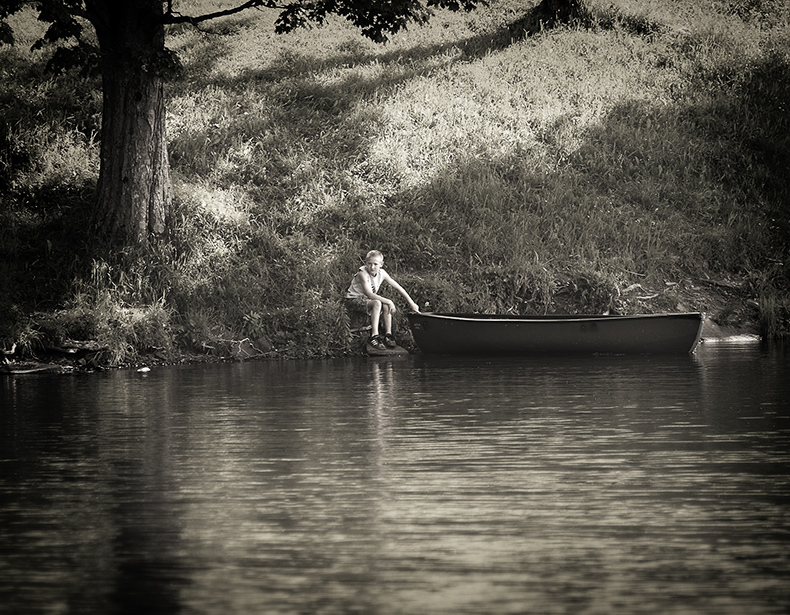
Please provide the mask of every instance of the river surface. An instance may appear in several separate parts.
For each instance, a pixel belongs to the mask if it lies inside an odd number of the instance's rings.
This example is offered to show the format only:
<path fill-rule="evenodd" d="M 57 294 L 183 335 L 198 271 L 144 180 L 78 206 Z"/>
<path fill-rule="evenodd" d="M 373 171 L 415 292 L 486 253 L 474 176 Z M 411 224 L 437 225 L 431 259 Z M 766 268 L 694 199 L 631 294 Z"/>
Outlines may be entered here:
<path fill-rule="evenodd" d="M 410 357 L 302 362 L 259 362 L 156 368 L 149 372 L 115 371 L 91 375 L 2 377 L 0 387 L 0 614 L 125 614 L 286 615 L 643 614 L 786 615 L 790 610 L 790 351 L 756 344 L 703 344 L 694 356 L 667 357 L 497 358 Z"/>

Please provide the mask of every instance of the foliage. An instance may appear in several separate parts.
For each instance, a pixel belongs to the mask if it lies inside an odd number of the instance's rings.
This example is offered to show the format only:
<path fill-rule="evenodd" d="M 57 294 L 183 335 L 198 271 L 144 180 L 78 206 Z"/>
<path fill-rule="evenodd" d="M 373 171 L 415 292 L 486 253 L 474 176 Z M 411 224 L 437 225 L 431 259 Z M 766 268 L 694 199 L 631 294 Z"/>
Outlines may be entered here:
<path fill-rule="evenodd" d="M 403 0 L 375 5 L 368 0 L 312 0 L 308 2 L 294 2 L 285 6 L 276 22 L 276 33 L 288 33 L 299 27 L 305 27 L 313 23 L 324 24 L 330 16 L 338 14 L 360 29 L 363 35 L 376 42 L 386 42 L 390 34 L 396 34 L 407 27 L 409 23 L 426 24 L 431 16 L 431 7 L 443 8 L 456 11 L 460 10 L 471 11 L 479 4 L 484 4 L 479 0 L 429 0 L 424 4 L 417 0 Z M 276 2 L 261 2 L 262 6 L 277 7 Z"/>
<path fill-rule="evenodd" d="M 322 25 L 334 15 L 340 16 L 359 29 L 364 36 L 376 42 L 386 42 L 390 36 L 404 30 L 411 24 L 426 24 L 433 14 L 433 9 L 442 9 L 471 11 L 486 0 L 400 0 L 396 2 L 372 3 L 367 0 L 295 0 L 284 5 L 275 0 L 241 0 L 230 7 L 203 2 L 148 2 L 144 0 L 133 0 L 132 4 L 138 4 L 160 20 L 163 25 L 189 24 L 195 26 L 256 8 L 277 10 L 274 32 L 282 34 L 317 24 Z M 50 44 L 65 43 L 54 50 L 48 66 L 58 72 L 77 66 L 87 75 L 98 69 L 101 52 L 88 25 L 120 18 L 125 13 L 113 11 L 112 5 L 90 7 L 80 0 L 47 0 L 38 4 L 17 0 L 1 0 L 0 5 L 0 44 L 13 44 L 15 40 L 14 29 L 9 20 L 11 16 L 33 6 L 38 13 L 38 20 L 49 25 L 32 46 L 31 50 L 39 50 Z M 180 68 L 178 58 L 169 50 L 153 47 L 136 50 L 145 63 L 147 70 L 173 77 Z M 132 27 L 132 24 L 113 24 L 113 27 Z"/>

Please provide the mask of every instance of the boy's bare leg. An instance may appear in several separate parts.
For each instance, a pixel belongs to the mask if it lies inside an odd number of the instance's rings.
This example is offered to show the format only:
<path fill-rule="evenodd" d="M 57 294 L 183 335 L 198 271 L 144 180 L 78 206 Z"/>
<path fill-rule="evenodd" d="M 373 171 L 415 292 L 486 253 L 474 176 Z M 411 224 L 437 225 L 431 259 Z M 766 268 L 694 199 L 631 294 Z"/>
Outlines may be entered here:
<path fill-rule="evenodd" d="M 370 301 L 369 305 L 371 308 L 371 328 L 372 326 L 371 336 L 375 336 L 379 335 L 379 326 L 380 316 L 382 305 L 380 301 Z"/>

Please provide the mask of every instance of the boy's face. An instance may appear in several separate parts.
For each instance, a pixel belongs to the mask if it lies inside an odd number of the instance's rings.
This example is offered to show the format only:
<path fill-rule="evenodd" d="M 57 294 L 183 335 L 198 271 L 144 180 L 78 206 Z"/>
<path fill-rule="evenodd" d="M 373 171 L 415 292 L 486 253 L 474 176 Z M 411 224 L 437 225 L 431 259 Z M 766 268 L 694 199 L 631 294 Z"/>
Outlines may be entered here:
<path fill-rule="evenodd" d="M 383 258 L 375 256 L 366 260 L 365 266 L 368 273 L 372 276 L 377 275 L 383 264 Z"/>

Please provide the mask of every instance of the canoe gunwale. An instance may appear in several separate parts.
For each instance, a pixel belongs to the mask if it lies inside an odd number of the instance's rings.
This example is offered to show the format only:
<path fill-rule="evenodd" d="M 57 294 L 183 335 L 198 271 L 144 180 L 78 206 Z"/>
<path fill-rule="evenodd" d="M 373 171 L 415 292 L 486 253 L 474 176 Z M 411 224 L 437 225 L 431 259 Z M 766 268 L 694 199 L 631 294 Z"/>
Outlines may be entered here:
<path fill-rule="evenodd" d="M 455 320 L 467 322 L 472 321 L 478 321 L 482 323 L 500 322 L 505 323 L 519 322 L 530 323 L 564 322 L 638 320 L 658 318 L 690 318 L 705 317 L 702 312 L 686 312 L 628 315 L 581 315 L 534 315 L 462 314 L 426 312 L 413 313 L 409 316 L 419 317 L 421 316 L 449 320 Z"/>

